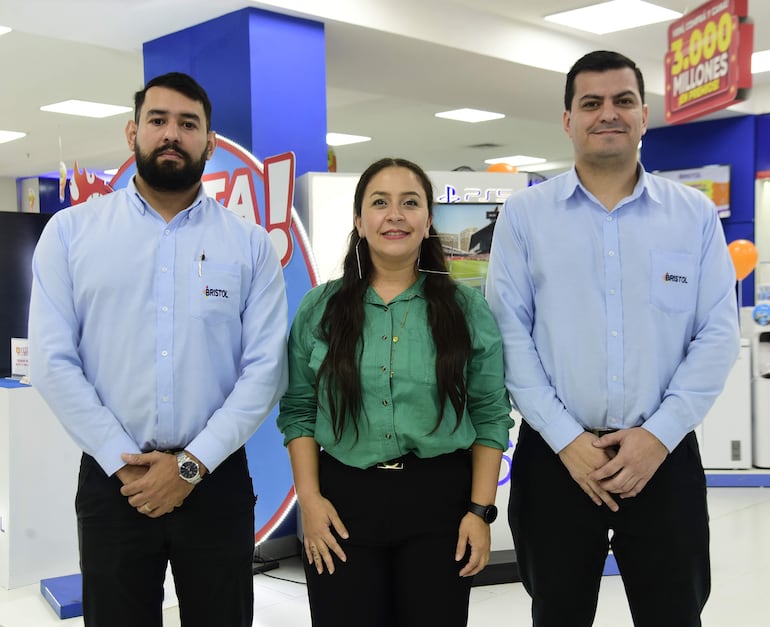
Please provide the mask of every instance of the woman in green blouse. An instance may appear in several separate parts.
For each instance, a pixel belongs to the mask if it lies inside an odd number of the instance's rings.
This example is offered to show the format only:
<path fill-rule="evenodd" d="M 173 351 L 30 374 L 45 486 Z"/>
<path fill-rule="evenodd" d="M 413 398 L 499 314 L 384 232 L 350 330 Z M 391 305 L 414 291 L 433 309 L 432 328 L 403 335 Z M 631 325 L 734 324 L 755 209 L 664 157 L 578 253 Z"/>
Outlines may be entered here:
<path fill-rule="evenodd" d="M 372 164 L 360 177 L 354 196 L 354 224 L 341 278 L 313 289 L 305 296 L 295 316 L 289 339 L 289 388 L 281 402 L 278 423 L 288 446 L 302 518 L 310 608 L 314 627 L 415 627 L 433 624 L 450 627 L 466 625 L 471 578 L 486 566 L 490 553 L 490 528 L 502 453 L 507 447 L 511 408 L 504 385 L 501 337 L 483 296 L 477 291 L 457 284 L 448 276 L 442 246 L 432 225 L 432 184 L 420 167 L 406 160 L 387 158 Z"/>

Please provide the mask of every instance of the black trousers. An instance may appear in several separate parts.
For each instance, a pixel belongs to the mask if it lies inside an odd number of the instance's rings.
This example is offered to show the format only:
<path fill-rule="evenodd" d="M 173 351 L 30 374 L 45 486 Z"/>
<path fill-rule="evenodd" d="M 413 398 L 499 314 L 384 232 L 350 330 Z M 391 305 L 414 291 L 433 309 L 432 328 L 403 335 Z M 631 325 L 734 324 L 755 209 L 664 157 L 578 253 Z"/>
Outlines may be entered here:
<path fill-rule="evenodd" d="M 612 547 L 626 591 L 634 623 L 638 627 L 693 627 L 701 625 L 700 616 L 710 591 L 709 534 L 705 479 L 695 434 L 690 432 L 667 458 L 641 493 L 635 498 L 617 500 L 621 509 L 615 514 L 605 506 L 597 507 L 574 481 L 558 457 L 537 432 L 522 421 L 519 439 L 513 454 L 509 515 L 522 581 L 532 600 L 533 623 L 535 627 L 588 627 L 592 625 L 596 609 L 600 580 L 608 548 Z"/>
<path fill-rule="evenodd" d="M 357 469 L 342 464 L 326 453 L 321 454 L 319 473 L 321 491 L 334 505 L 349 533 L 349 540 L 338 539 L 348 559 L 344 564 L 335 557 L 335 572 L 319 574 L 305 562 L 313 627 L 424 627 L 430 625 L 445 627 L 464 627 L 467 623 L 469 594 L 472 578 L 462 578 L 458 575 L 468 556 L 459 562 L 454 560 L 460 520 L 468 511 L 471 482 L 471 460 L 467 450 L 434 458 L 421 460 L 412 455 L 405 456 L 404 470 Z"/>
<path fill-rule="evenodd" d="M 196 486 L 181 507 L 157 519 L 151 519 L 137 512 L 120 493 L 121 482 L 116 476 L 108 477 L 94 459 L 85 453 L 82 457 L 76 503 L 83 588 L 83 608 L 85 625 L 89 627 L 161 627 L 163 586 L 167 563 L 171 564 L 180 610 L 181 624 L 185 627 L 251 627 L 253 615 L 254 494 L 244 449 L 240 448 Z"/>

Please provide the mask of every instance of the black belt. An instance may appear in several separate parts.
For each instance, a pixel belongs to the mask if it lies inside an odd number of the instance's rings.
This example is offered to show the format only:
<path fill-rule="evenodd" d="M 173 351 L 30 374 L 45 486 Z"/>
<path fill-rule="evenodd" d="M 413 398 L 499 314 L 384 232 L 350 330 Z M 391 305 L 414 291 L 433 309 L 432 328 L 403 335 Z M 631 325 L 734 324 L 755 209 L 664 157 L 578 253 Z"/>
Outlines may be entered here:
<path fill-rule="evenodd" d="M 402 471 L 411 468 L 439 463 L 443 463 L 455 459 L 470 458 L 470 451 L 467 449 L 458 449 L 458 450 L 433 457 L 421 458 L 413 453 L 409 453 L 397 458 L 375 464 L 370 469 L 392 471 Z"/>
<path fill-rule="evenodd" d="M 587 432 L 591 433 L 597 437 L 601 438 L 602 436 L 617 432 L 619 429 L 606 428 L 596 429 L 590 429 L 586 428 Z"/>

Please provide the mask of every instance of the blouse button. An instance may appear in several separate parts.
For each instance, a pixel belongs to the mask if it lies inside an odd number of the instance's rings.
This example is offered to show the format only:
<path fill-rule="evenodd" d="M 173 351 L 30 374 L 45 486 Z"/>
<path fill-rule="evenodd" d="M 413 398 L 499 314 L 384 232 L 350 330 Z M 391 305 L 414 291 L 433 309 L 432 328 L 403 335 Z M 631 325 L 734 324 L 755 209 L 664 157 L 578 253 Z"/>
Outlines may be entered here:
<path fill-rule="evenodd" d="M 392 434 L 391 433 L 387 433 L 385 437 L 386 437 L 386 439 L 390 440 L 392 438 Z"/>
<path fill-rule="evenodd" d="M 389 403 L 388 400 L 383 400 L 382 403 L 383 406 L 388 406 Z"/>

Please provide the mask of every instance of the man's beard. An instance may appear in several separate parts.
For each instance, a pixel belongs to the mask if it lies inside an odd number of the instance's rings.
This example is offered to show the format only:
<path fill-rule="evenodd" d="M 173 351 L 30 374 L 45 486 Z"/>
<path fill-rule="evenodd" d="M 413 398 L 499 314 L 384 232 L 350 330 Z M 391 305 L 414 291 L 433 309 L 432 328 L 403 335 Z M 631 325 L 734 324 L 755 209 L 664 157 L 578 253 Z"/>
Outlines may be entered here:
<path fill-rule="evenodd" d="M 136 168 L 139 175 L 150 187 L 159 191 L 172 192 L 188 190 L 200 182 L 207 160 L 207 148 L 197 161 L 193 161 L 189 154 L 178 147 L 171 145 L 164 146 L 147 155 L 141 151 L 140 147 L 137 142 L 134 149 Z M 183 164 L 172 160 L 159 160 L 158 157 L 162 152 L 173 151 L 183 159 Z"/>

